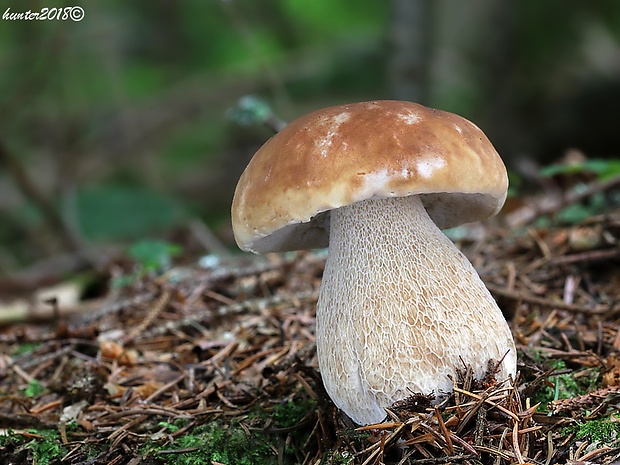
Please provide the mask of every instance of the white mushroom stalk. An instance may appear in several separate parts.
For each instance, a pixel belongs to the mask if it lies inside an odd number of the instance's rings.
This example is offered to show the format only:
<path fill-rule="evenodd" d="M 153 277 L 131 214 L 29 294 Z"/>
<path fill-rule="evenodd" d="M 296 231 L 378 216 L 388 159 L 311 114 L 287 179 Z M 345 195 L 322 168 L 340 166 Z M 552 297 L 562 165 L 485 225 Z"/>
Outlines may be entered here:
<path fill-rule="evenodd" d="M 329 251 L 317 307 L 317 347 L 320 369 L 326 389 L 335 404 L 360 425 L 380 422 L 386 415 L 384 408 L 417 392 L 441 396 L 453 390 L 450 377 L 470 366 L 478 379 L 487 373 L 489 360 L 502 361 L 498 378 L 505 379 L 515 375 L 516 355 L 510 330 L 494 300 L 471 264 L 429 217 L 418 195 L 401 198 L 373 199 L 359 202 L 331 211 Z"/>

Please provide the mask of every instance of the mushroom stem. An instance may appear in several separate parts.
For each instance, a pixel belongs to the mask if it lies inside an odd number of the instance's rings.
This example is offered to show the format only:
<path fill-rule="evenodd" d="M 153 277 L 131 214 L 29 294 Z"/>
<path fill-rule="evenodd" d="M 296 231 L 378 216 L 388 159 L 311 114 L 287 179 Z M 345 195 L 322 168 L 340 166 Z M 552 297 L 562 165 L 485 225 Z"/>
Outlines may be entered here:
<path fill-rule="evenodd" d="M 516 353 L 510 329 L 496 303 L 469 261 L 430 219 L 419 196 L 400 198 L 370 199 L 331 211 L 329 251 L 317 306 L 317 346 L 319 365 L 326 389 L 335 404 L 360 425 L 381 421 L 385 416 L 384 408 L 415 393 L 434 394 L 439 397 L 452 390 L 451 376 L 470 365 L 478 379 L 485 375 L 490 361 L 503 361 L 496 376 L 500 381 L 516 374 Z"/>

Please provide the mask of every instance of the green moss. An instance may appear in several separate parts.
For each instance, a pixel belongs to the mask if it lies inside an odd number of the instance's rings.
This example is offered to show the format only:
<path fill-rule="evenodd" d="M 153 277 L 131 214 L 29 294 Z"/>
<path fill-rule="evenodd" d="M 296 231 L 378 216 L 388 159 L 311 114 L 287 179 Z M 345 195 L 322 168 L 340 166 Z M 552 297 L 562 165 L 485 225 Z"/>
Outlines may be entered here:
<path fill-rule="evenodd" d="M 187 420 L 183 419 L 178 419 L 171 423 L 166 421 L 162 421 L 158 423 L 158 426 L 162 427 L 167 429 L 169 433 L 175 433 L 181 429 L 182 428 L 186 426 L 187 422 Z"/>
<path fill-rule="evenodd" d="M 50 430 L 38 431 L 38 434 L 42 437 L 39 439 L 33 439 L 25 446 L 31 448 L 34 458 L 33 462 L 42 465 L 46 465 L 57 462 L 66 454 L 66 450 L 62 445 L 58 431 Z"/>
<path fill-rule="evenodd" d="M 595 389 L 600 377 L 600 370 L 592 368 L 564 373 L 568 369 L 565 362 L 561 360 L 546 359 L 538 354 L 536 361 L 544 365 L 546 369 L 553 369 L 555 373 L 562 373 L 549 376 L 548 380 L 554 386 L 544 385 L 537 389 L 532 397 L 532 403 L 541 403 L 541 411 L 544 411 L 549 402 L 560 399 L 567 399 L 579 396 Z"/>
<path fill-rule="evenodd" d="M 157 458 L 170 465 L 192 465 L 198 463 L 207 464 L 217 462 L 229 465 L 278 464 L 277 450 L 283 451 L 285 463 L 293 463 L 313 426 L 294 428 L 316 405 L 313 401 L 302 400 L 298 402 L 292 401 L 263 408 L 257 409 L 242 419 L 223 419 L 199 426 L 178 437 L 173 444 L 152 443 L 144 447 L 142 451 L 143 455 Z M 161 454 L 162 449 L 169 451 L 176 448 L 180 453 L 169 454 Z M 159 424 L 166 427 L 172 432 L 177 425 Z M 267 419 L 271 420 L 268 430 L 264 430 L 263 427 Z M 286 445 L 281 447 L 283 440 Z M 277 431 L 283 429 L 287 431 Z"/>
<path fill-rule="evenodd" d="M 264 463 L 266 464 L 277 463 L 277 459 L 273 450 L 270 446 L 269 438 L 266 435 L 255 432 L 248 435 L 244 429 L 240 427 L 233 427 L 227 431 L 220 429 L 214 434 L 212 446 L 216 446 L 212 455 L 212 459 L 216 461 L 228 464 L 234 464 L 247 465 Z"/>
<path fill-rule="evenodd" d="M 6 433 L 0 434 L 0 450 L 5 447 L 12 445 L 17 441 L 16 437 L 13 433 L 12 430 L 9 429 Z"/>
<path fill-rule="evenodd" d="M 219 421 L 198 427 L 184 435 L 177 438 L 172 446 L 168 444 L 163 445 L 153 444 L 145 446 L 142 450 L 143 456 L 150 456 L 162 460 L 169 465 L 182 465 L 209 464 L 213 462 L 217 462 L 229 465 L 235 464 L 244 465 L 262 464 L 269 465 L 279 463 L 267 435 L 254 432 L 249 433 L 237 422 L 232 422 L 230 426 Z M 161 449 L 169 451 L 173 449 L 178 449 L 179 453 L 169 454 L 160 454 Z"/>
<path fill-rule="evenodd" d="M 568 427 L 563 430 L 563 434 L 567 435 L 571 433 L 575 433 L 576 440 L 584 440 L 595 443 L 599 446 L 609 445 L 617 440 L 620 436 L 620 422 L 608 418 L 600 419 L 588 421 L 574 426 Z"/>
<path fill-rule="evenodd" d="M 352 454 L 347 451 L 335 451 L 327 455 L 326 454 L 327 460 L 326 465 L 349 465 L 353 463 L 354 457 Z"/>
<path fill-rule="evenodd" d="M 313 426 L 312 421 L 305 425 L 299 423 L 316 406 L 313 401 L 301 400 L 272 405 L 258 409 L 251 414 L 238 419 L 223 418 L 194 428 L 179 436 L 172 444 L 154 439 L 140 449 L 144 458 L 150 457 L 158 463 L 173 465 L 183 465 L 208 464 L 216 462 L 230 465 L 279 464 L 278 451 L 282 454 L 285 463 L 295 463 L 299 458 L 299 452 L 308 438 Z M 54 430 L 29 430 L 30 436 L 9 433 L 5 436 L 0 436 L 0 464 L 3 459 L 27 461 L 39 465 L 60 465 L 62 457 L 68 452 L 62 443 L 58 432 Z M 167 429 L 169 433 L 174 433 L 186 425 L 186 419 L 173 422 L 162 422 L 158 425 Z M 332 464 L 343 464 L 350 463 L 347 457 L 334 454 Z M 93 457 L 96 448 L 91 449 L 82 452 L 88 457 Z M 76 426 L 71 424 L 70 431 Z"/>
<path fill-rule="evenodd" d="M 11 356 L 13 357 L 17 357 L 33 351 L 38 348 L 41 344 L 38 342 L 28 342 L 26 343 L 20 344 L 14 347 L 11 352 Z"/>
<path fill-rule="evenodd" d="M 19 434 L 15 434 L 10 430 L 6 436 L 0 436 L 0 460 L 9 457 L 14 459 L 18 457 L 27 457 L 30 463 L 41 465 L 47 465 L 60 464 L 62 458 L 67 452 L 60 439 L 59 433 L 54 430 L 29 430 L 28 433 L 32 436 L 27 436 Z"/>
<path fill-rule="evenodd" d="M 315 403 L 308 400 L 309 401 L 295 402 L 291 401 L 281 404 L 277 404 L 270 416 L 275 420 L 279 427 L 283 428 L 292 426 L 300 422 L 307 413 L 314 407 Z"/>

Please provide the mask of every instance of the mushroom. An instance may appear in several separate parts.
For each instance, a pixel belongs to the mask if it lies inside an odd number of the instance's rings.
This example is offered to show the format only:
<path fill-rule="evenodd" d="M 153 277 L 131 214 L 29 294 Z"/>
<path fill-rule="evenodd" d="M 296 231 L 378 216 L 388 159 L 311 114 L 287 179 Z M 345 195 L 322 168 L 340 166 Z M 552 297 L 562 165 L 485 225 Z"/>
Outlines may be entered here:
<path fill-rule="evenodd" d="M 316 310 L 316 338 L 318 362 L 325 389 L 337 407 L 359 425 L 380 422 L 386 415 L 385 408 L 415 393 L 434 394 L 438 400 L 452 391 L 454 377 L 468 366 L 479 380 L 487 374 L 490 362 L 498 362 L 496 379 L 503 382 L 516 374 L 516 353 L 511 331 L 498 306 L 469 261 L 440 230 L 497 214 L 505 201 L 508 182 L 505 166 L 489 140 L 478 127 L 460 116 L 411 103 L 399 101 L 376 101 L 337 106 L 315 111 L 292 122 L 263 145 L 248 164 L 237 185 L 232 206 L 232 226 L 239 248 L 257 253 L 329 247 Z"/>

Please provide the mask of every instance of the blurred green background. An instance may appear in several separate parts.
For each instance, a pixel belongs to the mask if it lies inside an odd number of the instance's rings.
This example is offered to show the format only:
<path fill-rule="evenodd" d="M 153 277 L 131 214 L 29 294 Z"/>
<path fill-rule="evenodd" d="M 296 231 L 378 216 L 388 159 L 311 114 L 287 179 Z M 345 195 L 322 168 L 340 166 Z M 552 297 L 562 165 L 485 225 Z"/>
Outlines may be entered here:
<path fill-rule="evenodd" d="M 229 208 L 236 181 L 252 154 L 274 131 L 265 125 L 244 125 L 231 116 L 240 99 L 252 94 L 270 106 L 276 116 L 287 121 L 314 109 L 338 103 L 389 98 L 411 100 L 458 113 L 476 122 L 489 136 L 513 172 L 526 177 L 529 167 L 557 160 L 569 149 L 578 149 L 591 158 L 619 156 L 620 63 L 620 1 L 571 2 L 564 0 L 392 0 L 383 2 L 374 0 L 95 0 L 68 2 L 11 0 L 2 2 L 0 33 L 0 276 L 61 255 L 77 254 L 95 261 L 109 251 L 103 245 L 125 245 L 149 237 L 165 237 L 183 243 L 196 243 L 196 251 L 215 252 L 222 246 L 235 250 L 229 223 Z M 80 5 L 86 14 L 82 20 L 11 20 L 9 14 Z"/>

